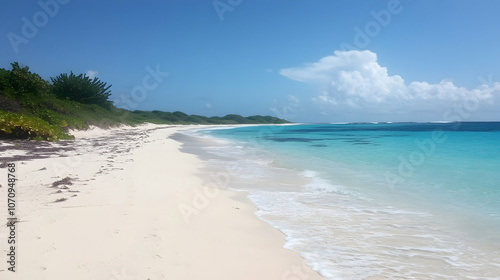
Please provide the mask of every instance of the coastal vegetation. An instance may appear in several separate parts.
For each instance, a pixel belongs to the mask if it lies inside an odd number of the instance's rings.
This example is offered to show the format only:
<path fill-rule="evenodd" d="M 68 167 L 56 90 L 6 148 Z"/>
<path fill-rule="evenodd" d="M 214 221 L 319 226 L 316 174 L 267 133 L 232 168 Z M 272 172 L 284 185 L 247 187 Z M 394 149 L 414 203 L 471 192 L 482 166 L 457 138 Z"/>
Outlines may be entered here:
<path fill-rule="evenodd" d="M 62 139 L 73 139 L 74 137 L 67 132 L 71 129 L 86 129 L 90 126 L 96 126 L 105 128 L 122 125 L 135 125 L 143 123 L 168 124 L 276 124 L 285 123 L 289 121 L 269 116 L 257 116 L 244 117 L 234 114 L 227 115 L 223 117 L 209 117 L 197 115 L 189 115 L 179 111 L 173 112 L 128 110 L 121 108 L 115 107 L 109 99 L 111 86 L 97 78 L 91 78 L 84 74 L 64 73 L 50 79 L 51 82 L 44 80 L 40 75 L 31 72 L 27 66 L 20 66 L 18 62 L 13 62 L 11 70 L 0 68 L 0 138 L 47 140 L 54 141 Z"/>

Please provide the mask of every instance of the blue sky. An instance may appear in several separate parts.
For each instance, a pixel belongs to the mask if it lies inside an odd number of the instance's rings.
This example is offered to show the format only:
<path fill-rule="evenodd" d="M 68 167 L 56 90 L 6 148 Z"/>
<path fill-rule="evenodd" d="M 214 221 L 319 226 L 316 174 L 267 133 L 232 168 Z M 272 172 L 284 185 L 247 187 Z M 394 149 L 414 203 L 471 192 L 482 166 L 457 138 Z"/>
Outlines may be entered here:
<path fill-rule="evenodd" d="M 234 113 L 245 115 L 261 114 L 282 117 L 298 122 L 500 120 L 500 53 L 498 49 L 500 41 L 500 2 L 492 0 L 478 1 L 391 0 L 377 1 L 243 0 L 121 1 L 46 0 L 36 1 L 2 0 L 0 4 L 0 67 L 9 69 L 11 62 L 18 61 L 46 79 L 70 71 L 95 75 L 112 86 L 112 97 L 117 106 L 129 109 L 176 111 L 210 116 Z"/>

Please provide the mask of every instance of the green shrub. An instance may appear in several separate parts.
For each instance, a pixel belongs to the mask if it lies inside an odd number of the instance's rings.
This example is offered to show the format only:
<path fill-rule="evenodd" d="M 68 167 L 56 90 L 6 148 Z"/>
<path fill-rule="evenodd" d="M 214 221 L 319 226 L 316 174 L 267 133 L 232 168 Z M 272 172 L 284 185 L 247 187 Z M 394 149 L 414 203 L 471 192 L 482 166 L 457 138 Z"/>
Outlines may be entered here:
<path fill-rule="evenodd" d="M 236 123 L 240 124 L 244 124 L 249 123 L 248 119 L 245 118 L 240 115 L 232 114 L 230 114 L 223 117 L 223 119 L 227 121 Z"/>
<path fill-rule="evenodd" d="M 28 66 L 21 67 L 18 62 L 13 62 L 15 63 L 11 63 L 12 69 L 9 74 L 8 79 L 8 84 L 4 84 L 3 86 L 8 87 L 14 91 L 15 96 L 22 97 L 28 94 L 39 95 L 47 95 L 50 90 L 50 84 L 39 76 L 38 74 L 30 72 Z M 5 76 L 4 72 L 1 76 Z"/>
<path fill-rule="evenodd" d="M 51 79 L 53 86 L 53 93 L 60 98 L 66 99 L 88 104 L 95 104 L 109 109 L 112 105 L 108 99 L 111 94 L 109 90 L 111 85 L 107 86 L 107 84 L 101 81 L 96 77 L 92 79 L 84 74 L 81 74 L 77 76 L 72 71 L 70 75 L 66 74 L 61 74 Z"/>
<path fill-rule="evenodd" d="M 74 139 L 74 137 L 65 133 L 60 126 L 52 126 L 47 122 L 37 117 L 24 115 L 23 114 L 0 111 L 0 137 L 5 138 L 28 139 L 40 139 L 53 141 L 57 141 L 60 139 Z"/>
<path fill-rule="evenodd" d="M 16 112 L 20 112 L 22 109 L 22 105 L 16 100 L 10 98 L 4 95 L 0 89 L 0 110 L 7 111 Z"/>
<path fill-rule="evenodd" d="M 10 90 L 11 88 L 9 81 L 10 73 L 11 72 L 0 67 L 0 95 L 5 95 L 6 91 Z"/>

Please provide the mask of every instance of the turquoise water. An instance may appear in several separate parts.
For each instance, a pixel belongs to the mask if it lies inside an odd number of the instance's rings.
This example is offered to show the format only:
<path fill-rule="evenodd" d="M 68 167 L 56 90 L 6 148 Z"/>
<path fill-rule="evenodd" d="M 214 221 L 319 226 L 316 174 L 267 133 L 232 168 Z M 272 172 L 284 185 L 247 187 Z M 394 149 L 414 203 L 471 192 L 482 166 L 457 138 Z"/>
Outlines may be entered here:
<path fill-rule="evenodd" d="M 312 267 L 330 279 L 369 279 L 373 277 L 404 279 L 499 279 L 500 269 L 500 123 L 385 123 L 377 124 L 296 125 L 284 126 L 256 126 L 196 131 L 196 136 L 222 139 L 204 148 L 215 157 L 208 164 L 232 176 L 229 187 L 248 191 L 252 200 L 259 208 L 259 216 L 287 235 L 286 247 L 299 252 Z"/>

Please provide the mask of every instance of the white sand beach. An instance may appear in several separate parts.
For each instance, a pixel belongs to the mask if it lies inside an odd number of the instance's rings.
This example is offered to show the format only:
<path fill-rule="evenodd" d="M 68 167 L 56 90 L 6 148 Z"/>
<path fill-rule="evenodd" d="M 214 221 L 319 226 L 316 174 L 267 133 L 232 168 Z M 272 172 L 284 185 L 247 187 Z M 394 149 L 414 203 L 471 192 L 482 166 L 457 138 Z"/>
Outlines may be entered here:
<path fill-rule="evenodd" d="M 23 142 L 0 142 L 2 164 L 10 160 L 17 165 L 16 228 L 16 272 L 7 271 L 8 231 L 0 230 L 0 250 L 2 257 L 0 268 L 0 279 L 207 279 L 324 279 L 309 268 L 296 252 L 284 249 L 285 235 L 256 217 L 256 208 L 243 193 L 222 189 L 215 189 L 197 176 L 203 162 L 194 155 L 180 152 L 181 143 L 168 138 L 172 134 L 195 126 L 168 126 L 146 125 L 134 128 L 128 127 L 106 130 L 97 129 L 75 132 L 76 140 L 45 144 L 41 147 L 23 148 Z M 0 171 L 0 215 L 7 218 L 7 171 L 4 166 Z M 28 159 L 35 154 L 43 158 Z"/>

